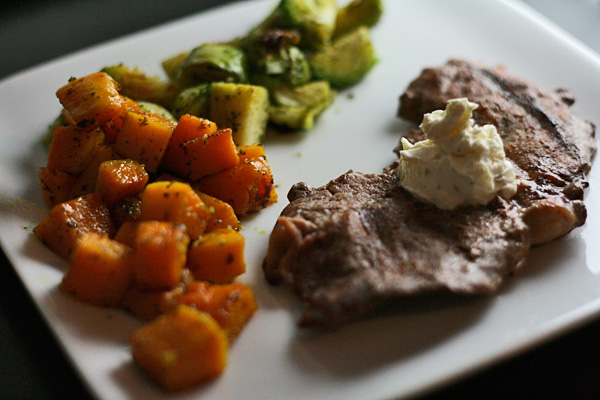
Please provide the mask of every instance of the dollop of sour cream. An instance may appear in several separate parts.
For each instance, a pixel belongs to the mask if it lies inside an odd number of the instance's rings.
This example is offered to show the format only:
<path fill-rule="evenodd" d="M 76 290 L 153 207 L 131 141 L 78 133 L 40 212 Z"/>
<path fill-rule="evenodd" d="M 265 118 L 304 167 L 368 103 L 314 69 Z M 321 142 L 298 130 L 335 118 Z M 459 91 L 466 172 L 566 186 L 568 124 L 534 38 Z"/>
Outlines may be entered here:
<path fill-rule="evenodd" d="M 472 111 L 479 106 L 465 98 L 448 100 L 446 109 L 426 114 L 420 127 L 428 138 L 413 145 L 403 137 L 397 173 L 400 179 L 400 184 L 415 197 L 435 205 L 441 209 L 450 210 L 467 205 L 486 205 L 497 195 L 509 200 L 516 192 L 517 188 L 514 169 L 511 163 L 506 159 L 502 141 L 494 125 L 477 126 L 471 118 Z"/>

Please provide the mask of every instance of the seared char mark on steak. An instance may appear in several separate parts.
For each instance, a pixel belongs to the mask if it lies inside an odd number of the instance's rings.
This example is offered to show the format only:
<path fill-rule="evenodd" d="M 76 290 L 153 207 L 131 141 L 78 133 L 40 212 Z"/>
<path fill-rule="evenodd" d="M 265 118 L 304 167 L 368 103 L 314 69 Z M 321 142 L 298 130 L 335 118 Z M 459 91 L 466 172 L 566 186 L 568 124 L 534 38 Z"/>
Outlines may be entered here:
<path fill-rule="evenodd" d="M 525 219 L 531 227 L 531 244 L 540 244 L 564 235 L 585 222 L 586 212 L 583 202 L 583 191 L 588 185 L 586 178 L 595 150 L 595 127 L 593 123 L 581 120 L 571 114 L 570 107 L 574 102 L 573 95 L 563 89 L 548 94 L 532 84 L 509 75 L 501 68 L 491 69 L 460 60 L 451 60 L 441 67 L 424 69 L 419 77 L 411 83 L 401 97 L 398 115 L 417 124 L 421 122 L 424 114 L 439 109 L 444 109 L 447 101 L 452 98 L 465 97 L 480 105 L 473 113 L 473 118 L 478 125 L 494 124 L 503 140 L 506 156 L 515 164 L 515 171 L 520 181 L 519 190 L 514 199 L 523 207 Z M 418 132 L 410 135 L 418 139 Z"/>
<path fill-rule="evenodd" d="M 269 250 L 263 265 L 267 280 L 271 283 L 284 283 L 301 298 L 306 307 L 298 325 L 326 327 L 337 326 L 360 317 L 391 300 L 419 293 L 443 290 L 464 294 L 485 294 L 494 292 L 502 282 L 504 277 L 522 264 L 529 247 L 527 228 L 509 203 L 499 199 L 486 207 L 466 207 L 450 213 L 416 200 L 399 185 L 395 175 L 348 172 L 321 188 L 313 188 L 303 183 L 294 185 L 288 195 L 290 203 L 282 212 L 270 237 Z"/>

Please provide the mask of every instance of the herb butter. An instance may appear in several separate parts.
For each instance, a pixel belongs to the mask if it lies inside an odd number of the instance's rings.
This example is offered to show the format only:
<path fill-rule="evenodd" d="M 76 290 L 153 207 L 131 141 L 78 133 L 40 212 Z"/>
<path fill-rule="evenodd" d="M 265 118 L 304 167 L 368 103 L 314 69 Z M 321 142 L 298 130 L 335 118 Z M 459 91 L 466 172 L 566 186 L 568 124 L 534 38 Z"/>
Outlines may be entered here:
<path fill-rule="evenodd" d="M 467 205 L 486 205 L 498 195 L 506 199 L 512 197 L 516 191 L 515 173 L 512 164 L 506 159 L 502 141 L 494 125 L 477 126 L 471 118 L 472 111 L 479 106 L 464 98 L 449 100 L 445 110 L 439 110 L 425 115 L 420 128 L 428 138 L 413 145 L 403 137 L 397 173 L 400 179 L 400 184 L 416 198 L 433 204 L 441 209 L 450 210 Z"/>

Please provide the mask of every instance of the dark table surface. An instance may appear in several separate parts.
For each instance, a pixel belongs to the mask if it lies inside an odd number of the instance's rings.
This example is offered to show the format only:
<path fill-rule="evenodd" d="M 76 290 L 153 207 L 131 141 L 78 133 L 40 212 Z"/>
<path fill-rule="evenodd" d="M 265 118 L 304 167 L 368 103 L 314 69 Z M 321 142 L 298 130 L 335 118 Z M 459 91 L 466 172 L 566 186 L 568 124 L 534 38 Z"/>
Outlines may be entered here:
<path fill-rule="evenodd" d="M 216 0 L 177 0 L 173 1 L 141 0 L 57 0 L 49 1 L 18 0 L 0 6 L 0 79 L 21 70 L 89 46 L 193 13 L 234 1 Z M 525 353 L 430 394 L 426 398 L 433 399 L 453 397 L 471 398 L 600 398 L 600 321 L 595 321 Z M 0 399 L 84 399 L 90 397 L 74 369 L 66 358 L 4 255 L 0 252 L 0 393 Z M 595 50 L 600 52 L 600 2 L 593 0 L 524 0 Z M 92 9 L 96 17 L 88 18 Z"/>

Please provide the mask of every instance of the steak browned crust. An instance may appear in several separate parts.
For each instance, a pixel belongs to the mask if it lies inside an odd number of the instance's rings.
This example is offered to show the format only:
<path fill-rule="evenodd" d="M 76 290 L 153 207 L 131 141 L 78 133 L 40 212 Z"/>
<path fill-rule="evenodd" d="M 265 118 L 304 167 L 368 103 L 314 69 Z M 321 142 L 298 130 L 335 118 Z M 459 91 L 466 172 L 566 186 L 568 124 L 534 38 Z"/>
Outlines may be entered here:
<path fill-rule="evenodd" d="M 411 295 L 440 290 L 461 294 L 487 294 L 496 291 L 507 275 L 522 265 L 531 244 L 543 243 L 563 235 L 584 223 L 586 216 L 583 193 L 595 148 L 593 124 L 575 118 L 568 110 L 574 99 L 565 90 L 548 94 L 525 82 L 508 76 L 500 69 L 491 70 L 454 59 L 442 67 L 426 69 L 408 88 L 402 96 L 399 115 L 419 124 L 425 113 L 444 108 L 450 98 L 465 97 L 480 105 L 473 115 L 477 125 L 494 124 L 504 141 L 507 157 L 514 163 L 518 181 L 518 193 L 509 201 L 498 198 L 484 207 L 464 207 L 448 212 L 415 199 L 399 185 L 394 173 L 368 174 L 350 171 L 320 188 L 313 188 L 304 183 L 295 184 L 288 194 L 289 204 L 282 212 L 270 236 L 269 247 L 263 266 L 267 280 L 274 284 L 283 283 L 300 297 L 305 307 L 298 325 L 317 327 L 334 327 L 359 318 L 389 302 Z M 408 135 L 416 138 L 423 134 L 416 129 Z"/>
<path fill-rule="evenodd" d="M 359 317 L 392 299 L 437 290 L 446 290 L 463 294 L 491 293 L 497 289 L 504 277 L 522 264 L 529 247 L 527 227 L 508 203 L 500 199 L 485 207 L 466 207 L 456 211 L 444 211 L 415 199 L 399 185 L 395 175 L 348 172 L 323 187 L 315 189 L 303 183 L 294 185 L 288 195 L 290 203 L 282 212 L 270 237 L 269 250 L 263 265 L 267 280 L 271 283 L 284 283 L 301 298 L 306 307 L 298 325 L 326 327 L 337 326 Z"/>

